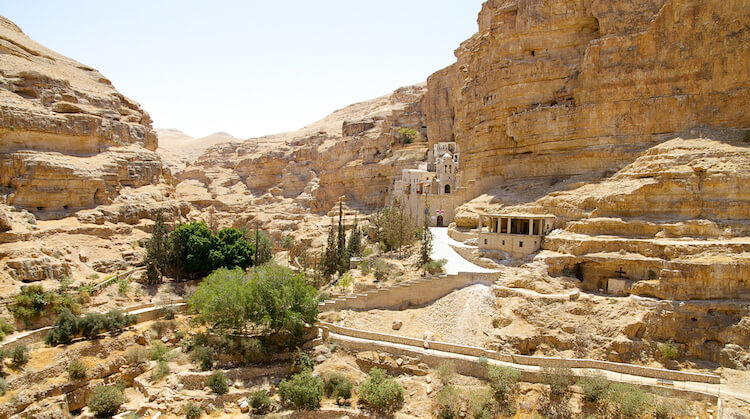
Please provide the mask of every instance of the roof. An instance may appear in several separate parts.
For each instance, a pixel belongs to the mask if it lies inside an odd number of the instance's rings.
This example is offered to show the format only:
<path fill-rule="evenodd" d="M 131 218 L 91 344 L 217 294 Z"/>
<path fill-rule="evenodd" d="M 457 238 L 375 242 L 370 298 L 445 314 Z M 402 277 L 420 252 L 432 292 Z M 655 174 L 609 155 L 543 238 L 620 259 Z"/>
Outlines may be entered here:
<path fill-rule="evenodd" d="M 482 216 L 494 217 L 511 218 L 531 219 L 532 218 L 551 219 L 555 219 L 556 217 L 555 215 L 547 214 L 542 214 L 520 213 L 483 213 Z"/>
<path fill-rule="evenodd" d="M 452 155 L 451 154 L 446 152 L 442 157 L 445 158 L 452 158 Z"/>

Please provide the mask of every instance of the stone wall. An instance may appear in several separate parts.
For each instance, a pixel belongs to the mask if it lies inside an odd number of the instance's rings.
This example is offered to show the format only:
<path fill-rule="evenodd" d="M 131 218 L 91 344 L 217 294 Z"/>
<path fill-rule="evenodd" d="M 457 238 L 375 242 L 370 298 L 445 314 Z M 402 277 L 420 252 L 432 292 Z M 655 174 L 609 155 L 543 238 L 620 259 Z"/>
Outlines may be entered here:
<path fill-rule="evenodd" d="M 376 309 L 404 309 L 411 306 L 419 306 L 436 300 L 457 289 L 478 283 L 491 284 L 497 279 L 497 273 L 469 273 L 461 272 L 456 275 L 448 275 L 422 278 L 396 285 L 384 287 L 357 294 L 333 298 L 319 305 L 321 312 L 347 309 L 361 311 Z"/>
<path fill-rule="evenodd" d="M 391 343 L 446 352 L 479 358 L 483 356 L 498 361 L 517 364 L 544 367 L 551 367 L 560 366 L 573 368 L 596 369 L 638 376 L 677 381 L 689 381 L 716 384 L 720 383 L 720 377 L 715 375 L 703 374 L 661 369 L 613 362 L 588 359 L 573 359 L 503 354 L 496 351 L 454 343 L 438 342 L 375 332 L 349 328 L 323 322 L 318 322 L 324 337 L 330 338 L 330 333 L 362 339 Z"/>

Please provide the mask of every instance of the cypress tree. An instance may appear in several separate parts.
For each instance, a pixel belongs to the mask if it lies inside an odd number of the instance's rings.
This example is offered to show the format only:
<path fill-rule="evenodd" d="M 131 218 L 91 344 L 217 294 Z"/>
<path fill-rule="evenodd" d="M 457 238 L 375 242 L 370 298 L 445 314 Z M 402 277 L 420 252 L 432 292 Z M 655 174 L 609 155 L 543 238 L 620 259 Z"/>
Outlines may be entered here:
<path fill-rule="evenodd" d="M 431 256 L 432 248 L 432 234 L 429 228 L 429 225 L 426 219 L 423 227 L 420 254 L 420 264 L 423 266 L 431 262 L 432 260 Z"/>
<path fill-rule="evenodd" d="M 336 242 L 336 230 L 334 229 L 333 216 L 331 220 L 329 233 L 326 250 L 323 256 L 322 267 L 322 273 L 324 277 L 329 279 L 336 273 L 338 266 L 338 262 Z"/>
<path fill-rule="evenodd" d="M 355 257 L 361 255 L 361 247 L 362 233 L 358 226 L 357 217 L 355 213 L 355 219 L 354 224 L 350 233 L 349 238 L 347 245 L 347 250 L 350 257 Z"/>
<path fill-rule="evenodd" d="M 152 285 L 163 283 L 163 277 L 166 273 L 169 264 L 170 254 L 168 247 L 168 243 L 169 231 L 164 222 L 163 216 L 161 211 L 156 213 L 155 221 L 152 232 L 152 237 L 146 245 L 146 254 L 144 258 L 144 263 L 146 267 L 147 282 Z"/>
<path fill-rule="evenodd" d="M 337 242 L 336 254 L 337 260 L 337 270 L 339 274 L 343 274 L 349 270 L 349 265 L 350 257 L 348 253 L 346 243 L 345 226 L 343 222 L 343 205 L 340 199 Z"/>

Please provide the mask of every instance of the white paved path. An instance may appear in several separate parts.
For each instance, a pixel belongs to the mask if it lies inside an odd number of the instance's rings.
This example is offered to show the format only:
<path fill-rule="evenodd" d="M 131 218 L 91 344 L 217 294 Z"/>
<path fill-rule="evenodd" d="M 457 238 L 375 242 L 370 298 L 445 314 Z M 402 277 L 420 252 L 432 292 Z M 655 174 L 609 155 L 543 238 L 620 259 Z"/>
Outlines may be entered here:
<path fill-rule="evenodd" d="M 430 227 L 433 237 L 433 242 L 432 257 L 434 260 L 445 259 L 448 261 L 444 267 L 445 273 L 451 275 L 460 272 L 476 272 L 480 273 L 495 272 L 499 271 L 481 267 L 472 263 L 465 259 L 452 249 L 451 245 L 458 247 L 471 247 L 452 239 L 448 234 L 448 228 Z"/>

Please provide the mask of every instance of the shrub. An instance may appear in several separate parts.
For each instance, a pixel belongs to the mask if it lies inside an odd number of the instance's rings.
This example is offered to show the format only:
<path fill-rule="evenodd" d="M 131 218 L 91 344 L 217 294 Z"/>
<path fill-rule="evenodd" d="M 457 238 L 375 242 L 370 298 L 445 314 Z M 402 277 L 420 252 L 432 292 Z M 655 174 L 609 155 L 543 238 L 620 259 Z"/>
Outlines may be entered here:
<path fill-rule="evenodd" d="M 292 372 L 300 372 L 306 370 L 312 370 L 315 365 L 314 361 L 310 358 L 308 354 L 298 349 L 293 356 L 292 363 Z"/>
<path fill-rule="evenodd" d="M 100 417 L 106 417 L 115 415 L 118 411 L 120 407 L 125 401 L 122 391 L 116 386 L 98 386 L 94 388 L 92 393 L 88 400 L 88 408 Z"/>
<path fill-rule="evenodd" d="M 2 377 L 0 377 L 0 396 L 5 395 L 5 392 L 6 394 L 8 388 L 8 384 L 6 380 Z"/>
<path fill-rule="evenodd" d="M 219 340 L 218 345 L 221 352 L 237 356 L 239 357 L 238 363 L 244 365 L 262 362 L 266 359 L 266 352 L 260 340 L 256 338 L 237 337 L 229 336 L 222 336 Z"/>
<path fill-rule="evenodd" d="M 14 364 L 19 366 L 24 365 L 28 362 L 29 358 L 29 351 L 26 345 L 20 344 L 14 347 L 11 352 L 11 357 Z"/>
<path fill-rule="evenodd" d="M 0 341 L 2 341 L 6 335 L 8 335 L 14 332 L 15 328 L 9 321 L 4 318 L 0 318 Z"/>
<path fill-rule="evenodd" d="M 495 365 L 488 365 L 488 376 L 492 390 L 499 401 L 506 402 L 511 394 L 515 391 L 518 382 L 520 381 L 521 375 L 520 371 L 514 368 Z"/>
<path fill-rule="evenodd" d="M 203 410 L 191 402 L 189 402 L 183 407 L 183 412 L 185 415 L 186 419 L 199 419 L 203 414 Z"/>
<path fill-rule="evenodd" d="M 325 378 L 324 389 L 326 396 L 334 399 L 338 405 L 341 401 L 347 400 L 351 397 L 353 386 L 352 382 L 342 375 L 337 373 L 332 373 Z"/>
<path fill-rule="evenodd" d="M 169 355 L 170 349 L 163 343 L 159 341 L 155 341 L 151 346 L 149 353 L 150 359 L 156 361 L 165 361 L 169 360 Z"/>
<path fill-rule="evenodd" d="M 90 339 L 94 338 L 99 335 L 100 332 L 106 328 L 108 322 L 104 315 L 97 313 L 88 313 L 79 319 L 78 320 L 78 325 L 80 332 L 85 338 Z"/>
<path fill-rule="evenodd" d="M 252 392 L 248 398 L 248 403 L 255 413 L 259 414 L 263 414 L 270 411 L 271 405 L 271 400 L 267 391 L 262 389 Z"/>
<path fill-rule="evenodd" d="M 542 378 L 543 382 L 549 385 L 551 394 L 556 395 L 564 395 L 569 391 L 569 387 L 574 383 L 574 375 L 572 369 L 565 367 L 542 367 Z"/>
<path fill-rule="evenodd" d="M 227 380 L 225 374 L 221 371 L 216 371 L 208 378 L 208 385 L 214 393 L 221 395 L 228 392 L 228 387 Z"/>
<path fill-rule="evenodd" d="M 0 374 L 2 373 L 4 368 L 5 362 L 4 363 L 5 358 L 9 357 L 10 356 L 10 352 L 6 349 L 2 347 L 0 347 Z"/>
<path fill-rule="evenodd" d="M 654 413 L 654 417 L 657 419 L 669 419 L 672 417 L 671 410 L 667 405 L 661 404 L 655 408 Z"/>
<path fill-rule="evenodd" d="M 476 419 L 490 419 L 495 418 L 499 408 L 497 400 L 494 397 L 493 390 L 486 388 L 481 388 L 479 389 L 474 389 L 469 393 L 467 405 L 470 416 Z"/>
<path fill-rule="evenodd" d="M 449 361 L 447 361 L 440 364 L 437 370 L 437 374 L 440 380 L 443 385 L 450 385 L 455 374 L 455 367 L 453 363 Z"/>
<path fill-rule="evenodd" d="M 423 269 L 427 272 L 431 274 L 438 274 L 443 272 L 443 266 L 447 263 L 447 259 L 442 259 L 434 261 L 436 260 L 427 263 L 423 265 Z"/>
<path fill-rule="evenodd" d="M 281 400 L 290 404 L 296 409 L 313 410 L 319 408 L 323 395 L 324 386 L 322 380 L 318 377 L 313 376 L 311 370 L 305 370 L 287 379 L 283 380 L 279 386 L 279 392 Z"/>
<path fill-rule="evenodd" d="M 384 370 L 377 368 L 372 368 L 366 380 L 359 386 L 359 393 L 363 402 L 375 411 L 386 412 L 398 410 L 404 401 L 404 390 L 402 386 L 392 378 L 388 377 Z"/>
<path fill-rule="evenodd" d="M 442 386 L 444 387 L 437 393 L 436 401 L 440 408 L 440 418 L 445 419 L 456 419 L 460 417 L 461 411 L 465 409 L 464 404 L 465 403 L 459 390 L 451 384 Z"/>
<path fill-rule="evenodd" d="M 170 372 L 170 368 L 166 360 L 162 360 L 164 359 L 158 361 L 157 365 L 151 376 L 151 381 L 154 383 L 158 382 L 168 375 Z"/>
<path fill-rule="evenodd" d="M 80 380 L 85 378 L 87 373 L 88 368 L 86 364 L 79 360 L 73 360 L 68 367 L 68 374 L 71 380 Z"/>
<path fill-rule="evenodd" d="M 417 227 L 414 223 L 412 216 L 405 211 L 405 207 L 399 202 L 395 202 L 392 206 L 384 208 L 377 213 L 371 216 L 371 224 L 375 227 L 376 231 L 377 241 L 381 244 L 385 251 L 400 250 L 402 246 L 410 245 L 416 238 L 415 234 Z"/>
<path fill-rule="evenodd" d="M 214 351 L 212 348 L 204 346 L 196 346 L 190 353 L 190 360 L 201 368 L 201 370 L 206 371 L 213 369 L 214 359 Z"/>
<path fill-rule="evenodd" d="M 359 262 L 359 268 L 363 275 L 367 275 L 371 272 L 372 265 L 371 261 L 368 259 L 364 259 Z"/>
<path fill-rule="evenodd" d="M 379 281 L 387 278 L 390 273 L 390 266 L 386 262 L 381 259 L 376 259 L 373 261 L 374 277 Z"/>
<path fill-rule="evenodd" d="M 587 375 L 580 378 L 577 383 L 583 391 L 585 400 L 592 402 L 596 402 L 602 399 L 609 389 L 610 383 L 603 374 L 598 373 L 598 374 Z"/>
<path fill-rule="evenodd" d="M 603 416 L 614 417 L 636 418 L 640 417 L 649 409 L 652 403 L 652 396 L 642 389 L 632 384 L 626 383 L 613 383 L 610 387 L 605 396 L 601 408 Z"/>
<path fill-rule="evenodd" d="M 672 360 L 678 358 L 679 352 L 677 346 L 672 340 L 662 343 L 658 344 L 659 351 L 663 359 L 668 360 Z"/>
<path fill-rule="evenodd" d="M 67 344 L 71 343 L 73 339 L 78 332 L 78 321 L 77 317 L 73 315 L 69 309 L 64 308 L 54 322 L 53 328 L 47 335 L 45 339 L 46 343 L 50 345 Z"/>
<path fill-rule="evenodd" d="M 129 348 L 126 352 L 124 356 L 128 364 L 132 366 L 138 365 L 146 362 L 149 358 L 149 351 L 144 347 L 140 345 L 136 345 Z"/>

